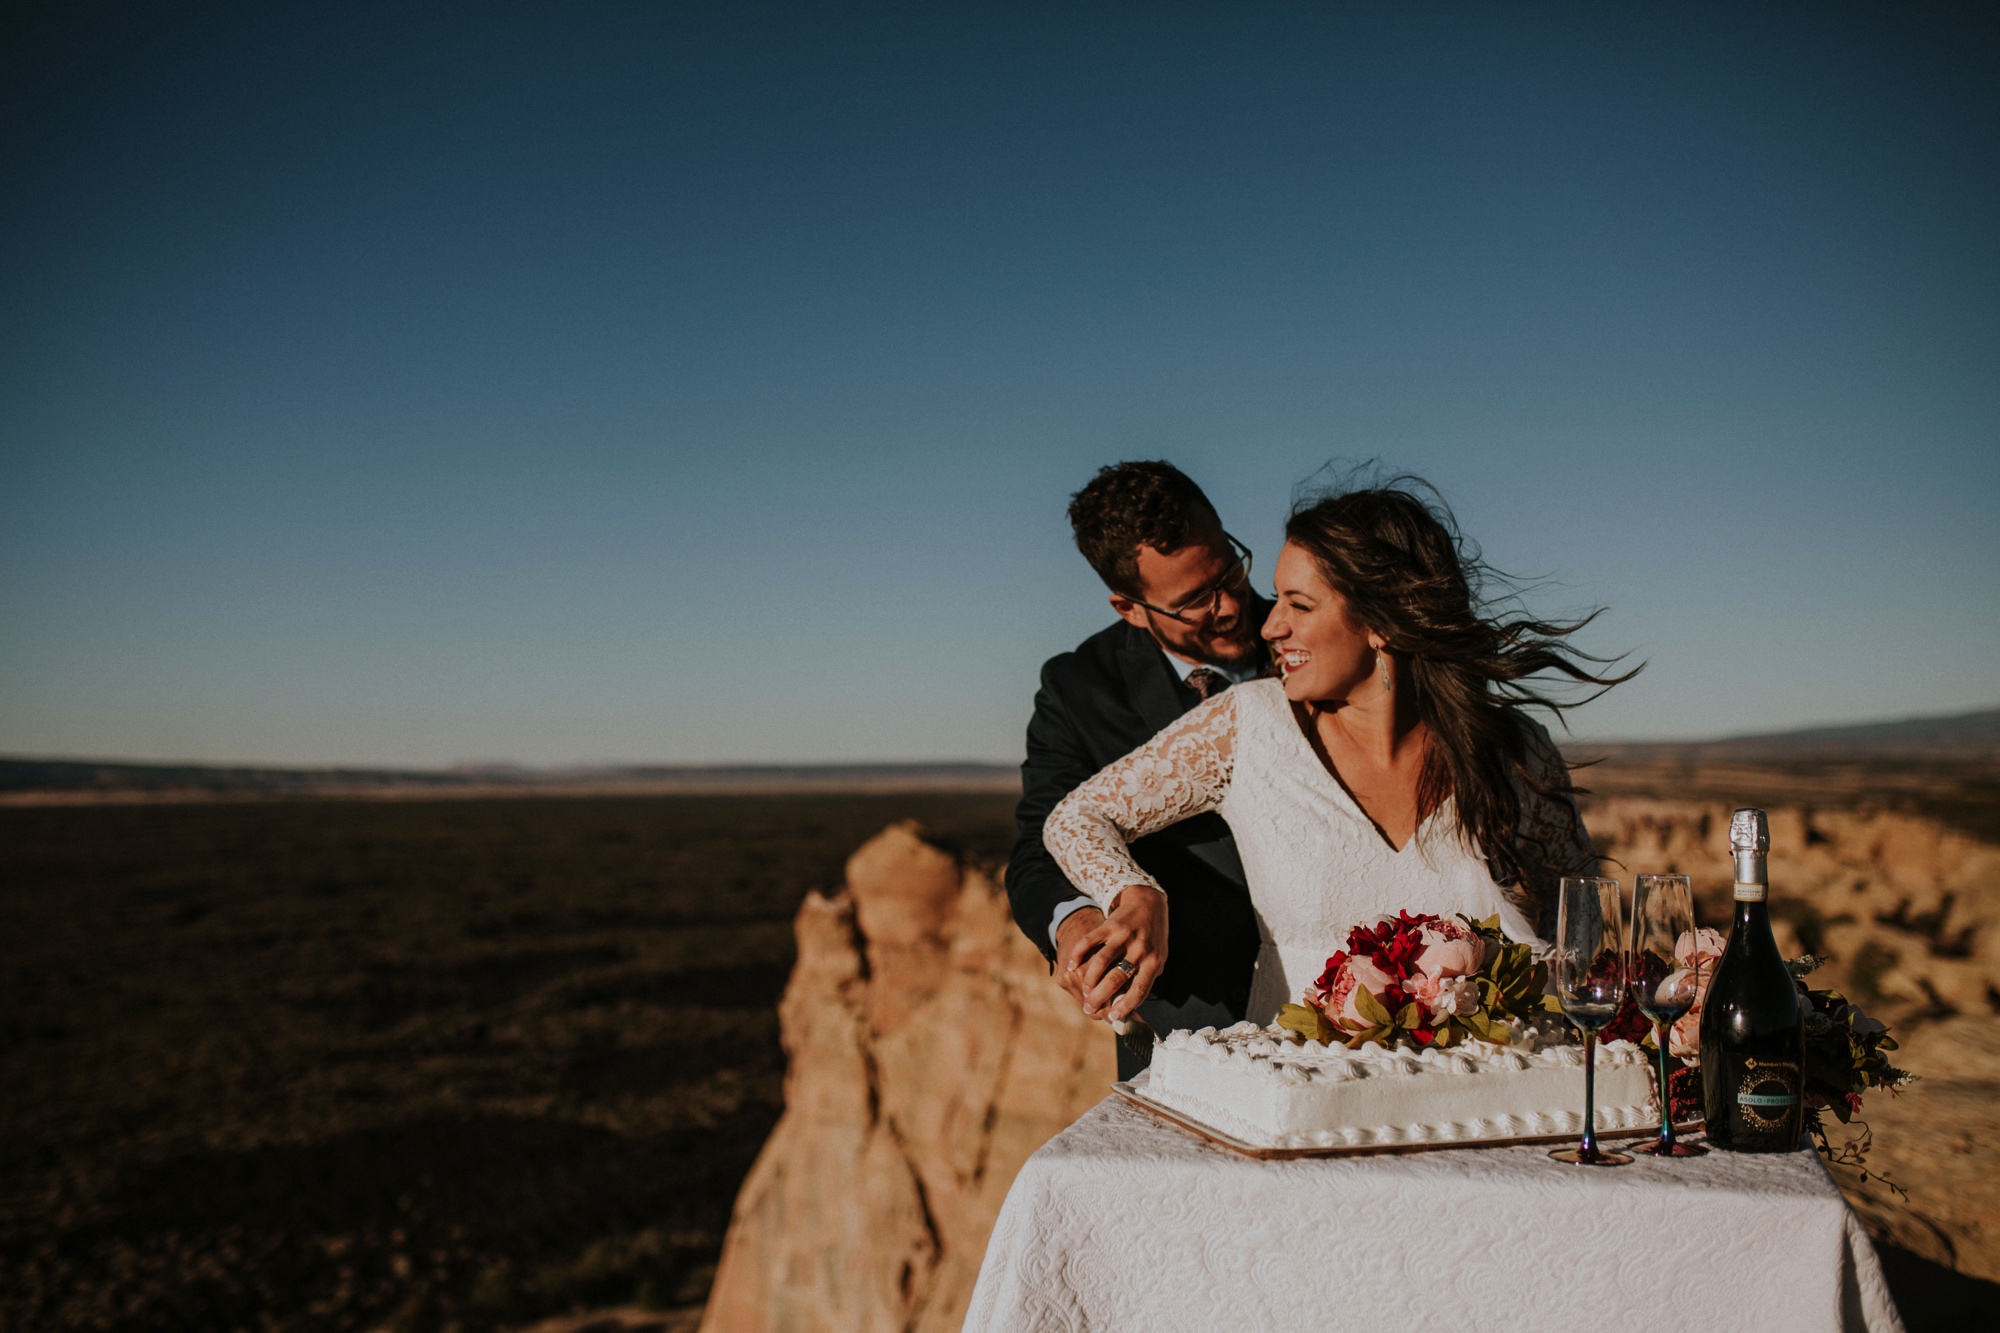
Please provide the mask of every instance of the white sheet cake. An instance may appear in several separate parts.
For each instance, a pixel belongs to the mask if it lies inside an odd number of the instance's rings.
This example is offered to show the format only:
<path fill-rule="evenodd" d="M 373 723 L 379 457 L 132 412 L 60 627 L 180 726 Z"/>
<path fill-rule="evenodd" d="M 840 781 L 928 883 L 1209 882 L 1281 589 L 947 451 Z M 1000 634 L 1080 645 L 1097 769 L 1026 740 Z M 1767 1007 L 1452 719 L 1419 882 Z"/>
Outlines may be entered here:
<path fill-rule="evenodd" d="M 1446 1051 L 1333 1046 L 1301 1041 L 1284 1029 L 1243 1022 L 1226 1029 L 1172 1032 L 1155 1047 L 1150 1067 L 1134 1085 L 1145 1097 L 1253 1146 L 1292 1149 L 1436 1144 L 1582 1132 L 1584 1093 L 1583 1048 L 1523 1030 L 1512 1047 L 1474 1040 Z M 1652 1057 L 1632 1042 L 1618 1041 L 1598 1047 L 1595 1094 L 1598 1132 L 1658 1124 Z"/>

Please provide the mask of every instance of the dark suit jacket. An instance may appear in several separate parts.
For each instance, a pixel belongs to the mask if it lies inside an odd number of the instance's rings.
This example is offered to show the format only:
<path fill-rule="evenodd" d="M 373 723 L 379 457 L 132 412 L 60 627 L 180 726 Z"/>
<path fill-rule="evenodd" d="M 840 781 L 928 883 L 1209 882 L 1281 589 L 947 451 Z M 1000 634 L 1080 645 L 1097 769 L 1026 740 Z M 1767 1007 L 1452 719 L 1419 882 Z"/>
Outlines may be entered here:
<path fill-rule="evenodd" d="M 1043 820 L 1062 798 L 1103 767 L 1133 750 L 1198 703 L 1197 695 L 1178 680 L 1161 649 L 1143 631 L 1120 621 L 1045 664 L 1028 731 L 1015 843 L 1005 881 L 1015 919 L 1028 938 L 1053 961 L 1048 929 L 1056 907 L 1079 894 L 1042 845 Z M 1220 816 L 1210 812 L 1132 843 L 1135 860 L 1159 881 L 1169 896 L 1168 964 L 1151 993 L 1177 1005 L 1195 996 L 1243 1013 L 1259 945 L 1258 930 L 1232 834 Z M 1270 608 L 1259 600 L 1246 614 L 1262 618 Z"/>

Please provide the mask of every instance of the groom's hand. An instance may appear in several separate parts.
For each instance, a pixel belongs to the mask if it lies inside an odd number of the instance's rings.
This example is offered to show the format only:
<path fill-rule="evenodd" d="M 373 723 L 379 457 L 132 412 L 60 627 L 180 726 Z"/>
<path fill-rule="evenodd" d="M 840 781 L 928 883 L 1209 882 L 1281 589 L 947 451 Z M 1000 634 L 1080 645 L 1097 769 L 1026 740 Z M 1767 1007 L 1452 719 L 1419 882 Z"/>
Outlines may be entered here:
<path fill-rule="evenodd" d="M 1094 930 L 1105 921 L 1104 913 L 1093 907 L 1082 907 L 1066 916 L 1056 929 L 1056 962 L 1054 978 L 1059 986 L 1072 996 L 1081 1006 L 1084 1002 L 1086 989 L 1083 983 L 1084 972 L 1072 962 L 1078 951 L 1075 946 L 1088 933 Z"/>
<path fill-rule="evenodd" d="M 1082 934 L 1061 955 L 1057 973 L 1074 973 L 1074 989 L 1065 978 L 1065 987 L 1080 997 L 1085 1014 L 1094 1018 L 1125 1019 L 1145 999 L 1167 959 L 1167 895 L 1150 886 L 1134 885 L 1124 888 L 1113 903 L 1110 916 Z M 1114 966 L 1122 960 L 1137 969 L 1130 974 Z"/>

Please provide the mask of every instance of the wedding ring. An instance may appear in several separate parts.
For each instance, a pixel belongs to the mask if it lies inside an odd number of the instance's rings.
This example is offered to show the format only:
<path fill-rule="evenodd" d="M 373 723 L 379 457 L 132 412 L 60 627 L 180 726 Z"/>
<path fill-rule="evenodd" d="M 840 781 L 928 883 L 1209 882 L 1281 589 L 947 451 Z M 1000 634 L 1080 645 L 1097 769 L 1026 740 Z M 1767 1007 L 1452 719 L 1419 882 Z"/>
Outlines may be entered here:
<path fill-rule="evenodd" d="M 1113 965 L 1118 970 L 1126 974 L 1128 977 L 1136 975 L 1137 966 L 1127 960 L 1122 959 Z"/>

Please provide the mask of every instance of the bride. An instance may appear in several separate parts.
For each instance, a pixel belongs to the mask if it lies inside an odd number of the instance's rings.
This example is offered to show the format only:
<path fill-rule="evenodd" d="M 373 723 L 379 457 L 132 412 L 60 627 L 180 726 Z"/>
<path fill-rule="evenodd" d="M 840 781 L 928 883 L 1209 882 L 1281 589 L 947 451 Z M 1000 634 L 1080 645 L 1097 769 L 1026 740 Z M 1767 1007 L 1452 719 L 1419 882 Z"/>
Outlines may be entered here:
<path fill-rule="evenodd" d="M 1246 1017 L 1263 1025 L 1312 985 L 1353 926 L 1399 910 L 1498 919 L 1508 937 L 1540 944 L 1553 925 L 1553 884 L 1560 875 L 1594 873 L 1595 859 L 1560 753 L 1523 705 L 1565 708 L 1524 682 L 1548 671 L 1605 688 L 1630 676 L 1594 676 L 1564 639 L 1582 626 L 1484 614 L 1478 596 L 1483 564 L 1464 549 L 1451 516 L 1426 483 L 1408 478 L 1331 495 L 1295 509 L 1275 572 L 1276 604 L 1263 629 L 1283 677 L 1243 683 L 1216 695 L 1072 792 L 1047 818 L 1044 844 L 1074 884 L 1105 910 L 1105 921 L 1075 942 L 1057 965 L 1082 971 L 1086 1013 L 1123 1021 L 1144 999 L 1166 960 L 1168 897 L 1127 851 L 1127 843 L 1197 814 L 1218 810 L 1234 831 L 1262 940 Z"/>

